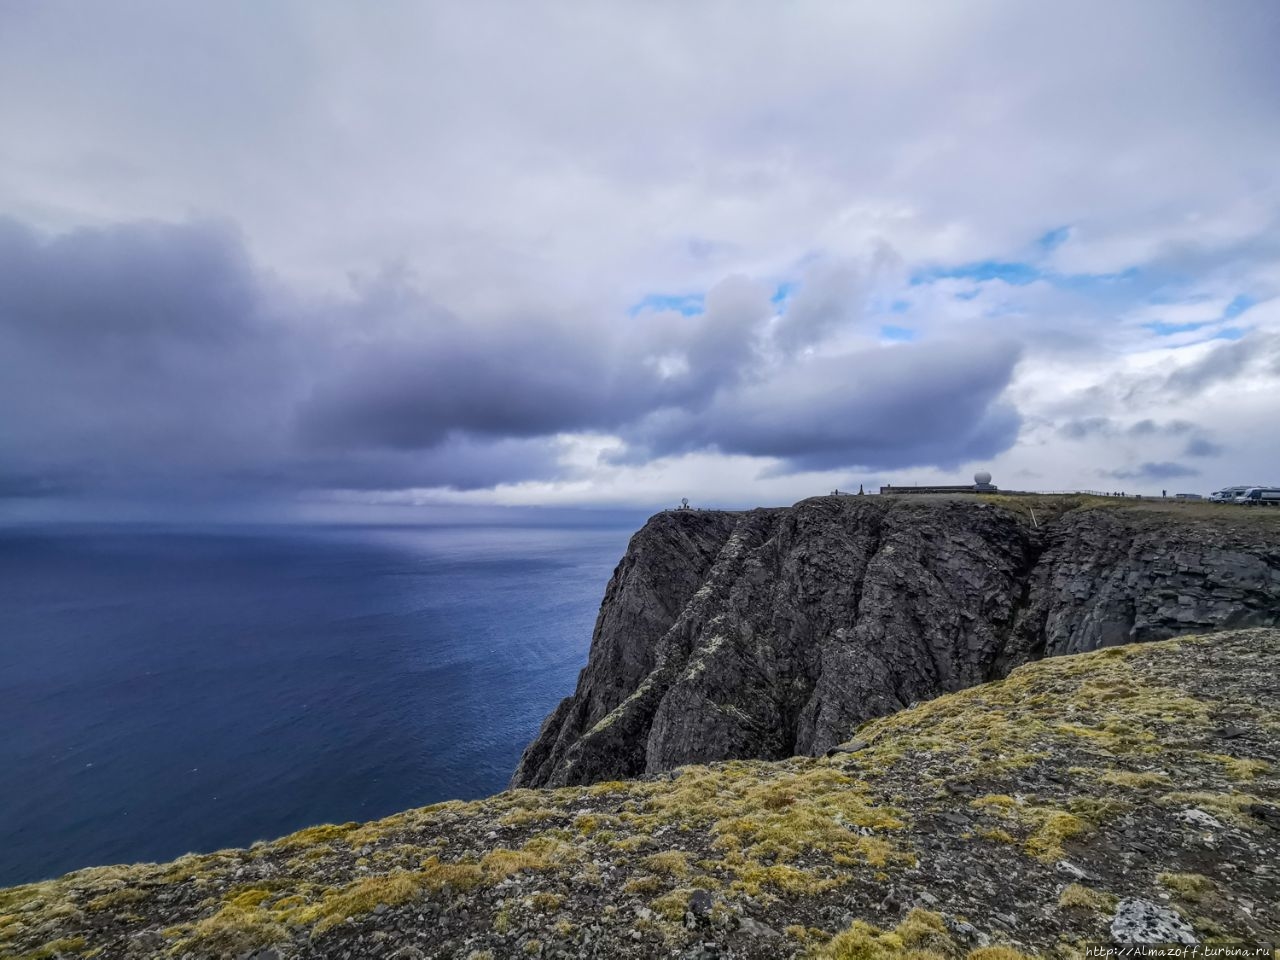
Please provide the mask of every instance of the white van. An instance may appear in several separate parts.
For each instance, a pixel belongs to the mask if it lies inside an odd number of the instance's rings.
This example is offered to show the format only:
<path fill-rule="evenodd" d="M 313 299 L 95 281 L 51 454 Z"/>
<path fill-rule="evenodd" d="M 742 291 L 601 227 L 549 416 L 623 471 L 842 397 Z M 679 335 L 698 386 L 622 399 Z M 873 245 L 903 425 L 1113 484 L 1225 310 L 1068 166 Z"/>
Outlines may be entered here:
<path fill-rule="evenodd" d="M 1252 487 L 1236 498 L 1235 502 L 1239 504 L 1280 506 L 1280 487 Z"/>
<path fill-rule="evenodd" d="M 1249 490 L 1253 485 L 1243 485 L 1223 488 L 1210 494 L 1209 499 L 1212 502 L 1223 503 L 1231 503 L 1235 501 Z"/>

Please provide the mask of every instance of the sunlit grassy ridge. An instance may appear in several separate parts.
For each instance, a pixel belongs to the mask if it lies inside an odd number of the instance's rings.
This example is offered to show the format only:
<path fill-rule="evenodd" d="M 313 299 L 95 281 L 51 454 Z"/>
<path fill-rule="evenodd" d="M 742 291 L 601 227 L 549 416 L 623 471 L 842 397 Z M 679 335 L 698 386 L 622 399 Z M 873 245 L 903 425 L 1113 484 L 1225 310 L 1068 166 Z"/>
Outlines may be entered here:
<path fill-rule="evenodd" d="M 1280 659 L 1280 632 L 1253 629 L 1052 659 L 1020 668 L 1004 680 L 945 696 L 851 731 L 859 742 L 830 758 L 692 766 L 654 779 L 550 790 L 515 790 L 478 802 L 437 804 L 370 823 L 316 826 L 276 841 L 158 864 L 95 868 L 0 892 L 0 955 L 28 959 L 57 956 L 150 956 L 237 957 L 271 945 L 282 957 L 339 955 L 357 944 L 374 956 L 398 942 L 417 943 L 427 956 L 573 955 L 614 943 L 610 956 L 647 956 L 711 939 L 740 944 L 736 955 L 850 958 L 941 957 L 1007 960 L 1024 952 L 1074 957 L 1083 941 L 1105 935 L 1108 912 L 1121 897 L 1141 896 L 1172 904 L 1209 937 L 1276 932 L 1276 877 L 1222 865 L 1275 852 L 1275 830 L 1262 814 L 1277 801 L 1275 668 Z M 1211 856 L 1179 817 L 1192 808 L 1222 822 Z M 1124 856 L 1120 839 L 1133 835 L 1152 852 Z M 1089 874 L 1087 880 L 1062 872 L 1065 859 Z"/>

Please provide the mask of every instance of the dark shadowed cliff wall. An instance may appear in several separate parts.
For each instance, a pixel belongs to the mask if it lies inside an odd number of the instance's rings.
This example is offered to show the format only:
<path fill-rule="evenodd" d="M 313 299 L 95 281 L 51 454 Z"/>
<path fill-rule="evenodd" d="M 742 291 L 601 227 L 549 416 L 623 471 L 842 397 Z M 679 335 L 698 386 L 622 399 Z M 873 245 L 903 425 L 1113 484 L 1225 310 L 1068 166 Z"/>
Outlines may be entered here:
<path fill-rule="evenodd" d="M 1081 505 L 1071 500 L 1043 501 L 1034 525 L 1026 507 L 967 498 L 821 497 L 786 508 L 736 512 L 671 511 L 656 515 L 634 536 L 605 593 L 589 657 L 574 694 L 560 703 L 524 754 L 512 782 L 517 786 L 563 785 L 634 776 L 691 763 L 742 757 L 769 759 L 823 752 L 848 737 L 860 722 L 1006 673 L 1027 660 L 1227 626 L 1280 622 L 1280 518 L 1235 509 L 1146 504 Z"/>

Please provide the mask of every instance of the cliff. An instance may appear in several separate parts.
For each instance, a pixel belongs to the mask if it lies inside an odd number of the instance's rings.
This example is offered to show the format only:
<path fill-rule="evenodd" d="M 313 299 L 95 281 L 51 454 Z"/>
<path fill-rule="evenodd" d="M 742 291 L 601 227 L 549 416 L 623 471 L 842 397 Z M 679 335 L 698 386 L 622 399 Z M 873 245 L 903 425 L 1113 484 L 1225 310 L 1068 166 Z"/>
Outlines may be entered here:
<path fill-rule="evenodd" d="M 832 497 L 811 498 L 790 508 L 740 512 L 669 511 L 653 517 L 634 537 L 606 590 L 586 667 L 574 693 L 555 709 L 521 759 L 512 786 L 584 784 L 731 758 L 779 759 L 799 754 L 817 756 L 844 740 L 860 722 L 997 677 L 1030 660 L 1223 627 L 1280 624 L 1280 515 L 1228 507 L 1077 497 Z"/>
<path fill-rule="evenodd" d="M 529 957 L 868 960 L 1017 960 L 1029 954 L 1073 960 L 1090 939 L 1277 939 L 1280 933 L 1279 629 L 1251 629 L 1046 659 L 1014 669 L 1008 676 L 871 722 L 831 757 L 695 765 L 641 780 L 505 793 L 479 802 L 439 804 L 372 823 L 320 826 L 268 843 L 160 864 L 92 868 L 43 883 L 0 891 L 0 957 L 41 960 L 53 957 L 332 960 Z M 721 520 L 660 520 L 675 537 L 685 522 L 700 536 Z M 1018 622 L 1030 603 L 983 623 Z M 991 512 L 992 531 L 1005 521 Z"/>

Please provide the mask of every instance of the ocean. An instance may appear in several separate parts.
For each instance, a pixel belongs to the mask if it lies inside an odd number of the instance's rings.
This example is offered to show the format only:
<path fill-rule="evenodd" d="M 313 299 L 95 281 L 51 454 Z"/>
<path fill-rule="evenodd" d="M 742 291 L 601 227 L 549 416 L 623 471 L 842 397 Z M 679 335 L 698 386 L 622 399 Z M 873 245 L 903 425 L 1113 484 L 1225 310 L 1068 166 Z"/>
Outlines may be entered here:
<path fill-rule="evenodd" d="M 89 865 L 166 859 L 269 839 L 311 824 L 371 819 L 449 798 L 471 799 L 502 790 L 545 715 L 574 688 L 603 591 L 633 528 L 279 526 L 192 529 L 102 525 L 0 529 L 0 839 L 0 886 L 33 881 Z"/>

